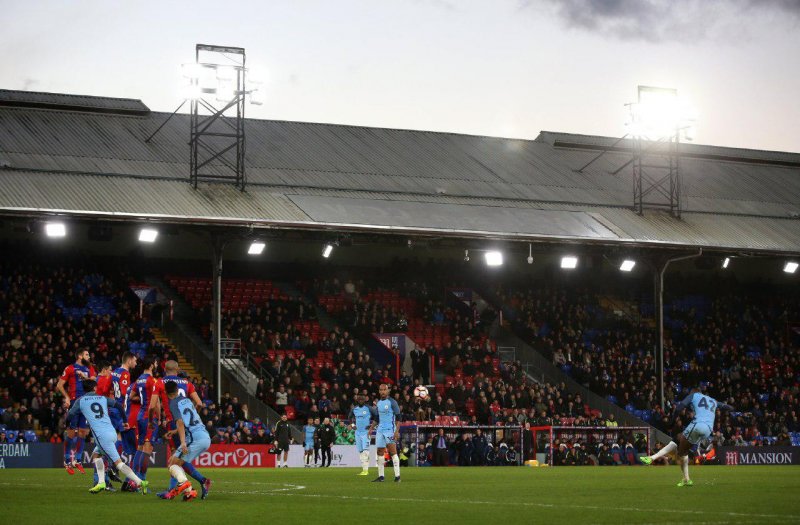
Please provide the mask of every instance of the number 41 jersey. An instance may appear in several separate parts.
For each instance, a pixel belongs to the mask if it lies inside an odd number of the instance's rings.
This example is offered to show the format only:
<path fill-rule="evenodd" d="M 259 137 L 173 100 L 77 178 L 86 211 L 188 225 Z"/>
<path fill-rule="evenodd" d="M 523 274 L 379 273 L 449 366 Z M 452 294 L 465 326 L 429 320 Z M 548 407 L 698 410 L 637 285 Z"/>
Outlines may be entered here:
<path fill-rule="evenodd" d="M 191 399 L 181 396 L 170 400 L 169 406 L 172 416 L 175 421 L 182 419 L 186 429 L 186 442 L 188 444 L 204 435 L 209 439 L 211 439 L 198 413 L 197 412 Z"/>

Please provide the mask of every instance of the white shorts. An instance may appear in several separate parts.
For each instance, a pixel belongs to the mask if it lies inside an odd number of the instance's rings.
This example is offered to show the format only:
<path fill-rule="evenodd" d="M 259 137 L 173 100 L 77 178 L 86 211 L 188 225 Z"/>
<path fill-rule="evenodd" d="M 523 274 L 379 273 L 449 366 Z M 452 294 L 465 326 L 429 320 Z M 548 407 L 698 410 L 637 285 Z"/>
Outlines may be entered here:
<path fill-rule="evenodd" d="M 683 436 L 693 445 L 695 445 L 701 440 L 707 438 L 711 435 L 712 431 L 708 424 L 704 423 L 692 422 L 686 428 L 683 432 Z"/>

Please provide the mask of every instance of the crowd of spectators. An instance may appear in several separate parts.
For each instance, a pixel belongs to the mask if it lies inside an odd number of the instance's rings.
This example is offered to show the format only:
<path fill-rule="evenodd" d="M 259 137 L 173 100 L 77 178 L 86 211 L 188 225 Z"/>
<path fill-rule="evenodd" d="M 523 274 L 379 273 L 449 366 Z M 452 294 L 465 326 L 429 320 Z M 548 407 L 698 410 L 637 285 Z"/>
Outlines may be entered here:
<path fill-rule="evenodd" d="M 692 386 L 699 386 L 714 397 L 735 407 L 732 413 L 720 413 L 716 423 L 726 442 L 762 444 L 778 436 L 800 431 L 798 384 L 800 369 L 796 337 L 787 328 L 787 321 L 797 317 L 799 303 L 795 297 L 767 289 L 743 290 L 741 286 L 722 286 L 718 282 L 705 296 L 696 293 L 709 287 L 698 282 L 684 282 L 685 287 L 694 291 L 693 295 L 679 295 L 665 302 L 665 396 L 668 408 L 665 414 L 660 407 L 655 369 L 656 331 L 644 317 L 615 314 L 602 306 L 603 298 L 585 289 L 547 286 L 498 291 L 508 317 L 519 334 L 575 380 L 666 432 L 673 432 L 687 423 L 686 414 L 676 419 L 671 418 L 671 407 L 683 398 Z M 643 300 L 640 308 L 644 314 L 652 314 L 649 301 Z"/>

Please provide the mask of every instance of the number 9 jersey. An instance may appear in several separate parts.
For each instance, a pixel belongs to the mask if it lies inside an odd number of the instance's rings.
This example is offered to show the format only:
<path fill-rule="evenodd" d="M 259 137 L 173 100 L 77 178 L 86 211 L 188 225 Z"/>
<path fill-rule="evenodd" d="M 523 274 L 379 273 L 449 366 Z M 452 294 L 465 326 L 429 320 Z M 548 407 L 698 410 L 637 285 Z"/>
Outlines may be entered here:
<path fill-rule="evenodd" d="M 114 400 L 95 393 L 88 393 L 77 400 L 69 412 L 69 417 L 74 417 L 82 413 L 88 423 L 95 437 L 98 448 L 115 463 L 119 458 L 119 454 L 116 448 L 117 433 L 109 417 L 109 408 L 121 408 Z"/>

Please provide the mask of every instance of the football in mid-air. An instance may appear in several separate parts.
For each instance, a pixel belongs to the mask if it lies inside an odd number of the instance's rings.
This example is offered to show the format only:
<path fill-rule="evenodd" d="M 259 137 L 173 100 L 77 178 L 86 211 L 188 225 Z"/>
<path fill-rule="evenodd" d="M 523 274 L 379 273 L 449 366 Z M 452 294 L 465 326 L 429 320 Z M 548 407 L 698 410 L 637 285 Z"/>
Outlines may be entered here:
<path fill-rule="evenodd" d="M 414 390 L 414 396 L 417 398 L 421 399 L 425 399 L 429 396 L 428 390 L 425 386 L 419 385 L 421 386 L 417 386 Z"/>

